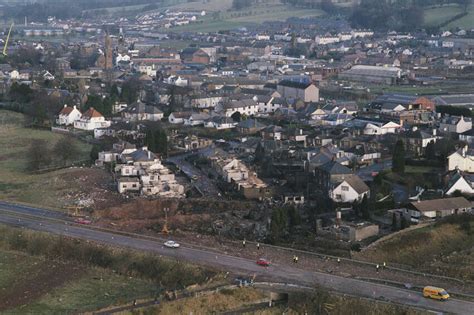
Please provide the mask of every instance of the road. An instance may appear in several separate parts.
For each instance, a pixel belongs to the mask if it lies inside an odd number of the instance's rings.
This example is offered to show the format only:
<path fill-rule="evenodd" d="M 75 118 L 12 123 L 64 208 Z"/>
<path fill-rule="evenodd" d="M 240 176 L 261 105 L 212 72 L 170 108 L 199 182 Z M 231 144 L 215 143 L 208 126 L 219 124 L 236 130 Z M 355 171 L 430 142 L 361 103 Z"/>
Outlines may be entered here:
<path fill-rule="evenodd" d="M 48 215 L 50 211 L 38 208 L 0 203 L 0 223 L 77 238 L 115 246 L 125 247 L 140 250 L 226 271 L 246 275 L 257 275 L 257 279 L 262 278 L 274 281 L 309 286 L 317 286 L 341 293 L 375 299 L 380 299 L 396 303 L 409 305 L 429 310 L 459 314 L 472 314 L 474 302 L 452 299 L 446 302 L 441 302 L 423 298 L 421 293 L 384 285 L 372 283 L 350 278 L 346 278 L 334 275 L 298 269 L 293 265 L 273 265 L 267 268 L 256 265 L 255 261 L 196 248 L 188 248 L 184 246 L 176 250 L 165 248 L 161 241 L 131 237 L 107 231 L 99 230 L 84 226 L 76 225 L 59 218 L 49 219 Z"/>
<path fill-rule="evenodd" d="M 189 178 L 190 178 L 192 183 L 198 190 L 201 193 L 206 197 L 216 197 L 220 196 L 220 192 L 212 180 L 207 177 L 207 174 L 203 174 L 203 172 L 184 159 L 193 153 L 187 153 L 185 154 L 171 157 L 167 159 L 167 161 L 174 164 Z M 196 176 L 196 180 L 192 179 Z"/>

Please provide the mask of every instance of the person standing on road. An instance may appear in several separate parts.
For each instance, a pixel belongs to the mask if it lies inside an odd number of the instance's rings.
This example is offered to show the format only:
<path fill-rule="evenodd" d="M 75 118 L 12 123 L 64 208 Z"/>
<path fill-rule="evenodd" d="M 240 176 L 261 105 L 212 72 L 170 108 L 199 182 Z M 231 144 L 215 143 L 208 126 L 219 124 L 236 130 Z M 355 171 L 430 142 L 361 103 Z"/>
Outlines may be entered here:
<path fill-rule="evenodd" d="M 246 240 L 244 239 L 242 242 L 242 247 L 245 248 L 246 244 Z"/>
<path fill-rule="evenodd" d="M 261 249 L 260 248 L 260 244 L 258 242 L 257 244 L 257 250 Z"/>

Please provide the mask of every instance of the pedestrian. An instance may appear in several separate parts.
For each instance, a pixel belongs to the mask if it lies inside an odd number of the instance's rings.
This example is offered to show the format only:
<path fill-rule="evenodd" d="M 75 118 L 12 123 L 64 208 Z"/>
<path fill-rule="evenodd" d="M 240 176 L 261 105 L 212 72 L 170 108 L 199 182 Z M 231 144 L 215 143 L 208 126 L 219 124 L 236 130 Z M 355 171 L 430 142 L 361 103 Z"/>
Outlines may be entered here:
<path fill-rule="evenodd" d="M 244 249 L 246 245 L 246 240 L 245 239 L 242 241 L 242 245 Z"/>
<path fill-rule="evenodd" d="M 296 256 L 295 259 L 296 259 L 295 263 L 298 263 L 298 256 Z"/>
<path fill-rule="evenodd" d="M 137 305 L 137 301 L 135 300 L 133 300 L 133 306 L 136 306 Z"/>
<path fill-rule="evenodd" d="M 340 259 L 339 257 L 337 260 L 337 261 L 339 264 L 341 260 Z"/>
<path fill-rule="evenodd" d="M 383 267 L 385 270 L 386 266 L 386 262 L 383 262 Z"/>
<path fill-rule="evenodd" d="M 378 263 L 376 266 L 376 271 L 378 274 L 379 270 L 380 267 Z"/>
<path fill-rule="evenodd" d="M 258 242 L 257 244 L 257 250 L 261 249 L 260 248 L 260 244 Z"/>

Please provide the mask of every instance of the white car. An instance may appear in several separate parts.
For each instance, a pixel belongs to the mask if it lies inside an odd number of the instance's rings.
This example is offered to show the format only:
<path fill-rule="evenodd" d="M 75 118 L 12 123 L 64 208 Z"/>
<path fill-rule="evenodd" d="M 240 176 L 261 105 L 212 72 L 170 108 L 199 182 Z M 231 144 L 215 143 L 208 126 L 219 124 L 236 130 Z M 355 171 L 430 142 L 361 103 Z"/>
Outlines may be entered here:
<path fill-rule="evenodd" d="M 180 244 L 171 240 L 167 241 L 164 244 L 165 247 L 172 248 L 179 248 L 180 246 Z"/>

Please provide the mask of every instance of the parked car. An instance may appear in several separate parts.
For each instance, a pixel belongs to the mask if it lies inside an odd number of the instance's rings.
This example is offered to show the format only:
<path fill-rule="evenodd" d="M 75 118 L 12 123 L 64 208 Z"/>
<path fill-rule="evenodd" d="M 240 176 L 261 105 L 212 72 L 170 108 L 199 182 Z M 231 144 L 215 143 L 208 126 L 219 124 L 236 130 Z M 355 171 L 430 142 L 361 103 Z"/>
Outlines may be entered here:
<path fill-rule="evenodd" d="M 164 243 L 164 246 L 168 248 L 179 248 L 180 246 L 180 244 L 174 241 L 170 240 Z"/>
<path fill-rule="evenodd" d="M 258 263 L 256 264 L 262 266 L 266 267 L 270 266 L 271 263 L 269 263 L 271 262 L 263 258 L 259 258 L 261 259 L 258 259 L 256 263 Z"/>
<path fill-rule="evenodd" d="M 73 221 L 76 223 L 81 224 L 88 225 L 92 223 L 92 221 L 84 218 L 77 218 Z"/>

